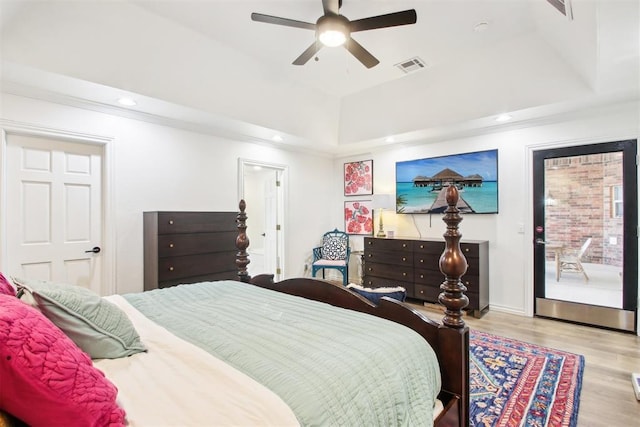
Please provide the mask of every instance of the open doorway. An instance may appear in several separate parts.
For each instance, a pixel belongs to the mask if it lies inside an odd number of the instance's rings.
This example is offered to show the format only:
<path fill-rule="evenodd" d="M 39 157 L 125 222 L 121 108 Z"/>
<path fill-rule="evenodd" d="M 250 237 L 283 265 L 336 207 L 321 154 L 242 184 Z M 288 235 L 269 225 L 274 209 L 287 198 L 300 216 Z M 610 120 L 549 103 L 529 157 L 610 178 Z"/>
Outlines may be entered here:
<path fill-rule="evenodd" d="M 250 275 L 265 274 L 273 274 L 275 280 L 281 280 L 284 269 L 284 238 L 285 234 L 284 219 L 284 191 L 286 184 L 286 166 L 271 164 L 245 159 L 239 159 L 239 197 L 247 202 L 247 208 L 248 222 L 247 233 L 250 243 L 248 250 L 250 263 L 247 268 Z"/>
<path fill-rule="evenodd" d="M 637 201 L 636 141 L 619 141 L 608 143 L 535 151 L 533 158 L 534 188 L 534 259 L 535 315 L 630 331 L 636 330 L 638 284 L 637 231 L 638 218 Z"/>

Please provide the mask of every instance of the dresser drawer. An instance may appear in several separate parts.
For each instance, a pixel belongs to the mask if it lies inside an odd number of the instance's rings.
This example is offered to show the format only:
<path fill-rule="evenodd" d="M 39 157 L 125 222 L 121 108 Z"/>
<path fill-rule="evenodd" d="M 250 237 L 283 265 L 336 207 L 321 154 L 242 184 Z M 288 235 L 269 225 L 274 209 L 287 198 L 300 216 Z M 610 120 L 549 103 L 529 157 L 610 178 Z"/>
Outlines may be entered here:
<path fill-rule="evenodd" d="M 216 253 L 212 253 L 184 256 L 159 258 L 158 263 L 158 282 L 162 282 L 170 280 L 188 277 L 199 276 L 208 274 L 233 270 L 236 257 L 236 252 L 220 252 Z"/>
<path fill-rule="evenodd" d="M 471 292 L 479 292 L 479 276 L 475 275 L 464 275 L 461 279 L 461 281 L 470 293 Z"/>
<path fill-rule="evenodd" d="M 445 246 L 445 241 L 415 241 L 414 244 L 414 252 L 417 254 L 428 254 L 432 256 L 435 255 L 439 256 L 443 253 Z"/>
<path fill-rule="evenodd" d="M 400 281 L 412 282 L 414 278 L 413 275 L 413 269 L 411 266 L 407 267 L 388 264 L 381 264 L 365 262 L 364 271 L 365 276 L 374 276 L 389 279 Z"/>
<path fill-rule="evenodd" d="M 395 251 L 412 252 L 413 250 L 413 241 L 409 240 L 400 240 L 392 239 L 376 238 L 366 237 L 364 243 L 365 251 L 371 250 L 374 251 L 382 251 L 397 252 Z"/>
<path fill-rule="evenodd" d="M 211 232 L 228 231 L 237 232 L 237 228 L 233 219 L 233 215 L 227 212 L 157 212 L 157 230 L 158 234 L 188 233 Z"/>
<path fill-rule="evenodd" d="M 423 269 L 414 269 L 414 279 L 415 283 L 428 285 L 439 286 L 445 280 L 445 276 L 439 271 Z"/>
<path fill-rule="evenodd" d="M 187 284 L 203 282 L 208 281 L 229 280 L 233 280 L 238 281 L 239 279 L 237 270 L 225 271 L 227 272 L 212 273 L 204 275 L 196 276 L 185 277 L 169 280 L 162 281 L 158 283 L 158 288 L 164 288 L 178 285 L 183 284 Z"/>
<path fill-rule="evenodd" d="M 445 241 L 414 241 L 413 244 L 414 252 L 428 254 L 432 254 L 440 256 L 444 252 L 445 246 Z M 462 253 L 467 257 L 479 257 L 479 245 L 475 243 L 470 243 L 460 242 L 460 248 Z"/>
<path fill-rule="evenodd" d="M 378 277 L 374 276 L 364 276 L 363 286 L 369 288 L 392 287 L 400 286 L 405 288 L 407 292 L 407 297 L 412 297 L 414 290 L 414 284 L 410 282 L 406 282 L 385 278 Z"/>
<path fill-rule="evenodd" d="M 397 252 L 375 251 L 371 250 L 373 251 L 368 251 L 364 257 L 365 266 L 369 263 L 378 263 L 391 264 L 409 267 L 413 267 L 413 258 L 412 254 L 403 251 Z"/>
<path fill-rule="evenodd" d="M 480 247 L 478 244 L 464 243 L 460 243 L 460 247 L 463 254 L 466 258 L 478 258 L 479 256 Z"/>
<path fill-rule="evenodd" d="M 437 272 L 441 274 L 439 264 L 440 255 L 431 254 L 420 252 L 422 253 L 414 253 L 413 260 L 413 264 L 415 268 L 432 270 Z"/>
<path fill-rule="evenodd" d="M 442 292 L 438 286 L 431 286 L 415 284 L 414 291 L 414 297 L 418 299 L 427 301 L 432 302 L 438 302 L 438 295 Z"/>
<path fill-rule="evenodd" d="M 228 232 L 210 233 L 167 234 L 158 236 L 158 257 L 191 255 L 192 254 L 231 251 L 235 250 L 235 239 L 237 236 L 237 231 L 226 231 Z"/>

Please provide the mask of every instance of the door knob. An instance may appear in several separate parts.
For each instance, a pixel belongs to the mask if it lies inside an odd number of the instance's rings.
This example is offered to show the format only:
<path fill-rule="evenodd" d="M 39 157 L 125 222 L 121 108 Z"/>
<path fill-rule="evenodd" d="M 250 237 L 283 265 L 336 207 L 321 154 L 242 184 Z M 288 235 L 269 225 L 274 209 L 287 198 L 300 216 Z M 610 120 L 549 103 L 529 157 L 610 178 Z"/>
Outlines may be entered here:
<path fill-rule="evenodd" d="M 535 242 L 536 244 L 545 245 L 546 243 L 543 239 L 539 238 L 536 238 Z"/>
<path fill-rule="evenodd" d="M 90 250 L 85 251 L 85 253 L 96 253 L 96 254 L 100 252 L 101 250 L 101 248 L 97 246 L 95 247 L 94 247 Z"/>

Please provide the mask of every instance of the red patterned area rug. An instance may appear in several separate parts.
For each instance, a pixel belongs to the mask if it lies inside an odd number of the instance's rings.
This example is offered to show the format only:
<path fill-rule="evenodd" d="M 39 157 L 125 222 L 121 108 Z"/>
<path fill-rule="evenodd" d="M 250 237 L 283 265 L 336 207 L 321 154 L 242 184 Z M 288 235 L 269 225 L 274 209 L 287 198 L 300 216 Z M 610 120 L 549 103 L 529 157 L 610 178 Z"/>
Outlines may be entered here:
<path fill-rule="evenodd" d="M 584 366 L 583 356 L 543 347 L 507 338 L 472 330 L 470 336 L 470 426 L 524 426 L 575 427 L 577 423 L 579 402 Z"/>

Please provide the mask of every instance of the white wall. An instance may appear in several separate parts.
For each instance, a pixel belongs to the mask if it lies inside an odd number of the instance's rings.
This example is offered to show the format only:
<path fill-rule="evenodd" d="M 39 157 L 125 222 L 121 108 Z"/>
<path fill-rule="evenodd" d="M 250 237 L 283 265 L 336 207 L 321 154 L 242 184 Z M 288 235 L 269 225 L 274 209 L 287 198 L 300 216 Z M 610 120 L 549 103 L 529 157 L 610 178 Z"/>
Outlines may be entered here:
<path fill-rule="evenodd" d="M 465 215 L 460 227 L 464 239 L 485 240 L 490 241 L 490 304 L 492 308 L 521 314 L 532 314 L 533 288 L 533 231 L 531 165 L 530 150 L 562 145 L 572 145 L 628 139 L 637 139 L 640 135 L 640 119 L 637 103 L 630 103 L 560 118 L 556 124 L 541 124 L 520 128 L 516 126 L 501 132 L 441 141 L 434 143 L 419 143 L 336 160 L 335 167 L 339 171 L 345 161 L 374 159 L 374 193 L 395 193 L 395 162 L 400 161 L 498 148 L 499 154 L 499 215 Z M 384 212 L 384 230 L 394 230 L 397 236 L 441 238 L 446 227 L 440 215 L 397 215 L 392 212 Z M 362 237 L 352 236 L 354 247 L 362 248 Z M 342 194 L 341 182 L 335 182 L 335 189 Z M 520 224 L 524 225 L 524 232 L 520 231 Z M 377 232 L 377 218 L 375 224 Z"/>
<path fill-rule="evenodd" d="M 152 124 L 136 120 L 10 95 L 3 93 L 1 119 L 43 127 L 113 137 L 115 174 L 116 289 L 120 293 L 141 291 L 143 282 L 142 212 L 156 210 L 237 210 L 237 159 L 241 158 L 286 165 L 289 171 L 285 225 L 287 232 L 287 253 L 285 277 L 302 276 L 305 263 L 325 230 L 344 227 L 342 173 L 344 161 L 374 159 L 374 193 L 393 192 L 395 178 L 395 162 L 405 160 L 496 148 L 499 152 L 499 215 L 467 215 L 461 225 L 463 239 L 490 240 L 490 303 L 493 308 L 529 315 L 532 308 L 532 222 L 530 153 L 533 149 L 635 138 L 640 136 L 638 104 L 625 104 L 560 119 L 559 123 L 508 129 L 501 132 L 421 144 L 411 144 L 334 160 Z M 385 230 L 395 230 L 397 236 L 443 237 L 444 224 L 438 215 L 397 215 L 385 212 Z M 362 249 L 362 236 L 351 236 L 353 250 Z M 249 228 L 252 202 L 248 201 Z M 520 224 L 524 224 L 524 233 L 519 232 Z"/>
<path fill-rule="evenodd" d="M 334 165 L 330 159 L 282 150 L 262 145 L 197 133 L 117 116 L 2 93 L 0 116 L 6 123 L 15 122 L 37 127 L 109 137 L 113 138 L 115 226 L 116 240 L 116 289 L 118 293 L 137 292 L 143 289 L 143 211 L 163 210 L 238 211 L 238 157 L 289 166 L 289 186 L 286 196 L 285 228 L 287 233 L 286 277 L 302 275 L 305 261 L 321 235 L 332 226 L 330 207 L 340 204 L 327 179 Z M 251 201 L 247 200 L 248 227 L 251 227 Z"/>

